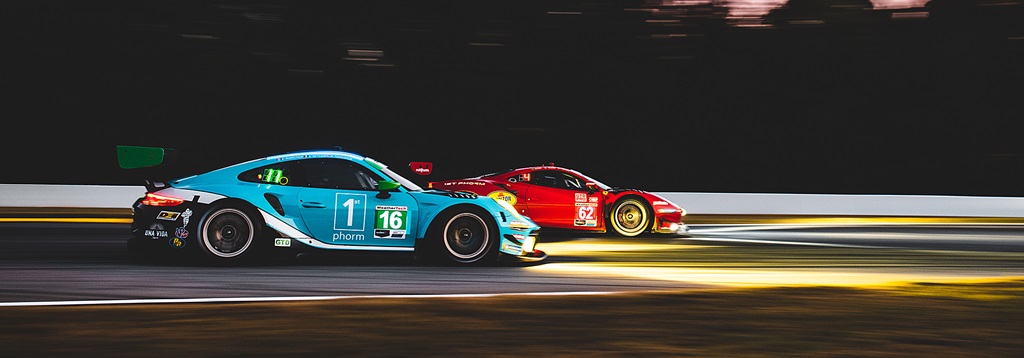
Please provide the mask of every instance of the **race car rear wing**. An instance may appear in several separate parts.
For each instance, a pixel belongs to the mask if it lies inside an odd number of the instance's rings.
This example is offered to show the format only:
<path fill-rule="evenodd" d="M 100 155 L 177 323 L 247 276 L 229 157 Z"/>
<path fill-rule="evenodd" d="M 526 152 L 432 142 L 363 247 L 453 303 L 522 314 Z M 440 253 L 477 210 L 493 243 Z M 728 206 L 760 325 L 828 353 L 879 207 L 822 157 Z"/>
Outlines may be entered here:
<path fill-rule="evenodd" d="M 177 151 L 171 148 L 151 147 L 139 146 L 117 145 L 117 157 L 119 167 L 123 169 L 137 169 L 144 170 L 144 175 L 151 176 L 159 176 L 160 170 L 156 170 L 157 167 L 164 167 L 177 159 Z M 152 192 L 170 185 L 166 181 L 146 179 L 144 181 L 147 192 Z"/>
<path fill-rule="evenodd" d="M 117 152 L 118 164 L 123 169 L 130 169 L 150 167 L 154 167 L 163 164 L 165 160 L 169 161 L 177 158 L 177 151 L 171 148 L 149 147 L 138 146 L 118 145 Z"/>

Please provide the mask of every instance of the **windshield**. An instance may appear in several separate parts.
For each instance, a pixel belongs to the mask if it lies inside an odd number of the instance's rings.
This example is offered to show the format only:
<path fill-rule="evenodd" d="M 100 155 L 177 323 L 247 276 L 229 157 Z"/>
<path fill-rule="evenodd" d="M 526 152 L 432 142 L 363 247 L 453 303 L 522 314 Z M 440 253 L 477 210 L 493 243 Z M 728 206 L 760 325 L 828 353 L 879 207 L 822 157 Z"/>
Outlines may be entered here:
<path fill-rule="evenodd" d="M 613 188 L 599 181 L 581 173 L 577 171 L 573 171 L 575 174 L 583 178 L 586 182 L 590 182 L 593 183 L 599 188 L 603 190 L 608 190 Z"/>
<path fill-rule="evenodd" d="M 392 180 L 398 182 L 404 187 L 411 191 L 423 191 L 423 189 L 415 183 L 403 177 L 397 173 L 391 170 L 385 165 L 373 159 L 368 157 L 364 157 L 364 161 L 376 168 L 380 170 L 387 176 Z"/>

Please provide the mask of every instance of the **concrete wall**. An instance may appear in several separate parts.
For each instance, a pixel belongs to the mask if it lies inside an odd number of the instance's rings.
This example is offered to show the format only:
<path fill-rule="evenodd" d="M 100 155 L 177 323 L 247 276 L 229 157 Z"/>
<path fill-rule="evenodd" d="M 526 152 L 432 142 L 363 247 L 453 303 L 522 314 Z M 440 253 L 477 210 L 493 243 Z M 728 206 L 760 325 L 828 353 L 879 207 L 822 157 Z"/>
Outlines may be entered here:
<path fill-rule="evenodd" d="M 710 193 L 658 192 L 664 197 L 679 204 L 691 214 L 778 215 L 878 215 L 907 216 L 999 217 L 1024 217 L 1024 198 L 1008 197 L 921 196 L 879 195 L 782 194 L 758 193 Z M 75 207 L 98 208 L 128 208 L 145 193 L 145 188 L 140 186 L 66 185 L 0 184 L 0 207 Z"/>

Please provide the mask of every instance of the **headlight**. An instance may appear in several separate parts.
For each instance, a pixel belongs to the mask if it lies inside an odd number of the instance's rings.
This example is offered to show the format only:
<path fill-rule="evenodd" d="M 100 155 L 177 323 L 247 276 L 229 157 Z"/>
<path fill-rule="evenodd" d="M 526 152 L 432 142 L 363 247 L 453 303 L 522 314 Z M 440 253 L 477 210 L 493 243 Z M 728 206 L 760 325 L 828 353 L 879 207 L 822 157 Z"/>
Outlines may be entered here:
<path fill-rule="evenodd" d="M 534 236 L 528 236 L 524 241 L 524 243 L 522 247 L 523 251 L 524 254 L 533 252 L 535 250 L 536 242 L 536 237 Z"/>
<path fill-rule="evenodd" d="M 527 230 L 533 228 L 533 226 L 524 222 L 518 221 L 511 221 L 509 224 L 509 228 L 516 230 Z"/>

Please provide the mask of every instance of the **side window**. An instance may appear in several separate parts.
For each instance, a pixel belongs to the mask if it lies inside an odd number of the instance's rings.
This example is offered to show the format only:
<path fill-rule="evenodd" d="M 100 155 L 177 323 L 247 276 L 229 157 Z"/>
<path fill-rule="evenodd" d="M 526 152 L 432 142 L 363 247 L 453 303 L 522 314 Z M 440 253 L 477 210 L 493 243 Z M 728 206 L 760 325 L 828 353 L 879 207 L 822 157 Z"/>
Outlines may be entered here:
<path fill-rule="evenodd" d="M 308 184 L 312 187 L 334 189 L 365 190 L 376 190 L 379 177 L 375 174 L 359 164 L 351 161 L 339 159 L 311 159 L 303 161 L 303 165 L 307 174 Z"/>
<path fill-rule="evenodd" d="M 379 179 L 374 175 L 370 172 L 363 170 L 357 170 L 356 176 L 362 186 L 367 189 L 372 190 L 377 190 L 378 183 Z"/>
<path fill-rule="evenodd" d="M 530 176 L 530 183 L 533 184 L 547 187 L 572 190 L 580 190 L 584 189 L 584 182 L 575 176 L 570 174 L 559 171 L 552 171 L 545 170 L 541 171 L 535 171 Z"/>
<path fill-rule="evenodd" d="M 239 175 L 238 179 L 242 181 L 264 184 L 284 185 L 293 186 L 305 186 L 307 182 L 302 166 L 298 165 L 294 162 L 281 162 L 249 170 Z"/>
<path fill-rule="evenodd" d="M 583 189 L 583 182 L 578 178 L 574 176 L 567 173 L 563 173 L 563 182 L 566 188 L 573 190 L 579 190 Z"/>
<path fill-rule="evenodd" d="M 508 177 L 507 180 L 509 183 L 513 183 L 522 182 L 527 183 L 531 182 L 531 173 L 522 173 L 524 174 L 520 174 Z"/>
<path fill-rule="evenodd" d="M 534 171 L 530 176 L 530 183 L 536 185 L 555 188 L 564 188 L 564 185 L 560 184 L 559 181 L 560 173 L 555 171 Z"/>

